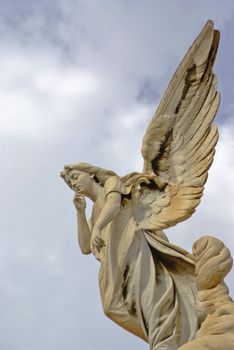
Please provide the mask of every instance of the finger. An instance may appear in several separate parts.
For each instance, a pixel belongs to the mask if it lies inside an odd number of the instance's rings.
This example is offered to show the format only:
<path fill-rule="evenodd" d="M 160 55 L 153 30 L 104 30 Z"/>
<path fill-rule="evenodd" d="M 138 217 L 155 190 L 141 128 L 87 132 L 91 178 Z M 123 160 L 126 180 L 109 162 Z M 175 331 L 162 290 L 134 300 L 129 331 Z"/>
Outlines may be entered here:
<path fill-rule="evenodd" d="M 85 201 L 85 200 L 84 196 L 77 194 L 75 195 L 75 199 L 78 199 L 76 200 L 83 201 L 81 200 Z"/>
<path fill-rule="evenodd" d="M 79 204 L 86 205 L 86 202 L 84 198 L 83 197 L 79 198 L 81 197 L 76 197 L 75 196 L 74 201 Z"/>
<path fill-rule="evenodd" d="M 97 244 L 93 244 L 93 250 L 95 250 L 96 249 L 100 254 L 100 249 L 101 249 L 99 245 Z"/>
<path fill-rule="evenodd" d="M 94 242 L 93 247 L 93 249 L 96 249 L 99 253 L 102 247 L 98 244 L 100 243 Z"/>
<path fill-rule="evenodd" d="M 95 245 L 98 245 L 99 243 L 99 241 L 97 237 L 95 237 L 93 241 L 94 246 Z"/>
<path fill-rule="evenodd" d="M 100 246 L 101 248 L 105 246 L 105 244 L 104 240 L 100 237 L 96 237 L 95 240 L 96 245 Z"/>
<path fill-rule="evenodd" d="M 97 236 L 94 240 L 94 244 L 97 245 L 101 244 L 100 243 L 100 241 Z"/>
<path fill-rule="evenodd" d="M 95 240 L 96 243 L 100 243 L 102 240 L 103 239 L 99 236 L 96 236 L 94 240 Z"/>
<path fill-rule="evenodd" d="M 77 191 L 75 191 L 75 196 L 80 197 L 84 197 L 84 195 Z"/>
<path fill-rule="evenodd" d="M 103 239 L 101 238 L 99 238 L 99 245 L 103 246 L 101 247 L 105 246 L 105 243 Z"/>

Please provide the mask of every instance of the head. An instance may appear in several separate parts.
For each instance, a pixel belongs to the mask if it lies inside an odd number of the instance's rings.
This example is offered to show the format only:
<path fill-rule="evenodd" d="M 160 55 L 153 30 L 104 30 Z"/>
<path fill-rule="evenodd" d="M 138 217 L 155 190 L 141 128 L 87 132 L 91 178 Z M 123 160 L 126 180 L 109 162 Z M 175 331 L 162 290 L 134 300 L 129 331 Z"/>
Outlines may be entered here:
<path fill-rule="evenodd" d="M 64 166 L 64 171 L 61 172 L 61 176 L 67 184 L 72 190 L 80 192 L 84 194 L 91 189 L 92 184 L 98 184 L 104 187 L 105 181 L 111 176 L 117 175 L 112 171 L 106 170 L 92 165 L 87 163 L 75 163 Z"/>

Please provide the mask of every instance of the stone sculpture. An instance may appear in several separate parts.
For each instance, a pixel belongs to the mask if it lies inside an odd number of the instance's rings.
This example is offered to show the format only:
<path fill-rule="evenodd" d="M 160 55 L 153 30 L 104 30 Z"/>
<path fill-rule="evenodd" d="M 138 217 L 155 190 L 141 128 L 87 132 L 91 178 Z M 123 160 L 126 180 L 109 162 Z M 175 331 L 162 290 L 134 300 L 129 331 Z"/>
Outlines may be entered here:
<path fill-rule="evenodd" d="M 146 341 L 152 350 L 206 350 L 234 349 L 234 305 L 223 279 L 233 266 L 229 250 L 217 239 L 208 236 L 200 238 L 194 245 L 192 254 L 170 243 L 162 230 L 172 226 L 190 217 L 199 203 L 213 158 L 218 137 L 217 127 L 211 125 L 218 108 L 220 98 L 216 88 L 217 80 L 212 69 L 219 42 L 219 32 L 213 29 L 213 22 L 209 20 L 187 53 L 173 76 L 157 110 L 147 129 L 143 140 L 141 152 L 144 160 L 144 168 L 142 173 L 133 172 L 122 178 L 112 171 L 99 168 L 86 163 L 66 165 L 61 175 L 70 188 L 75 191 L 74 203 L 77 210 L 79 246 L 84 254 L 93 253 L 100 262 L 99 284 L 104 312 L 111 319 L 125 329 Z M 93 201 L 92 220 L 87 221 L 85 213 L 85 195 Z"/>

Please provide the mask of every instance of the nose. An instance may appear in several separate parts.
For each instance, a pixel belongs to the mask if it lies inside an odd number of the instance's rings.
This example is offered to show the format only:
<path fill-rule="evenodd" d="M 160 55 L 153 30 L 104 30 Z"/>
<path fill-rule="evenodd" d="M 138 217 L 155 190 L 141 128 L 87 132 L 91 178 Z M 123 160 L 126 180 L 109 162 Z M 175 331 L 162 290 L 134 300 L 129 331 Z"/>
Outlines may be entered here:
<path fill-rule="evenodd" d="M 71 179 L 69 182 L 71 187 L 74 188 L 75 188 L 76 184 L 76 180 Z"/>

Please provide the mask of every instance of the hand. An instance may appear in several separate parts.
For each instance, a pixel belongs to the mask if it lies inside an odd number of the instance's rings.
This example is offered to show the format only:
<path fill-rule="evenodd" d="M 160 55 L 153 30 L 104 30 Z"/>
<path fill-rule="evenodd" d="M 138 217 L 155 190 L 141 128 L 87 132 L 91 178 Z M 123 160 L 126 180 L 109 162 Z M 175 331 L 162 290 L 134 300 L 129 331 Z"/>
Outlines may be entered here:
<path fill-rule="evenodd" d="M 78 193 L 77 194 L 76 192 L 74 197 L 73 202 L 75 206 L 78 211 L 83 210 L 83 212 L 86 208 L 86 201 L 84 196 Z"/>
<path fill-rule="evenodd" d="M 92 231 L 91 244 L 92 250 L 98 249 L 97 250 L 99 253 L 102 247 L 103 248 L 105 246 L 105 242 L 104 241 L 101 237 L 101 230 L 97 228 L 96 229 L 95 225 Z"/>

